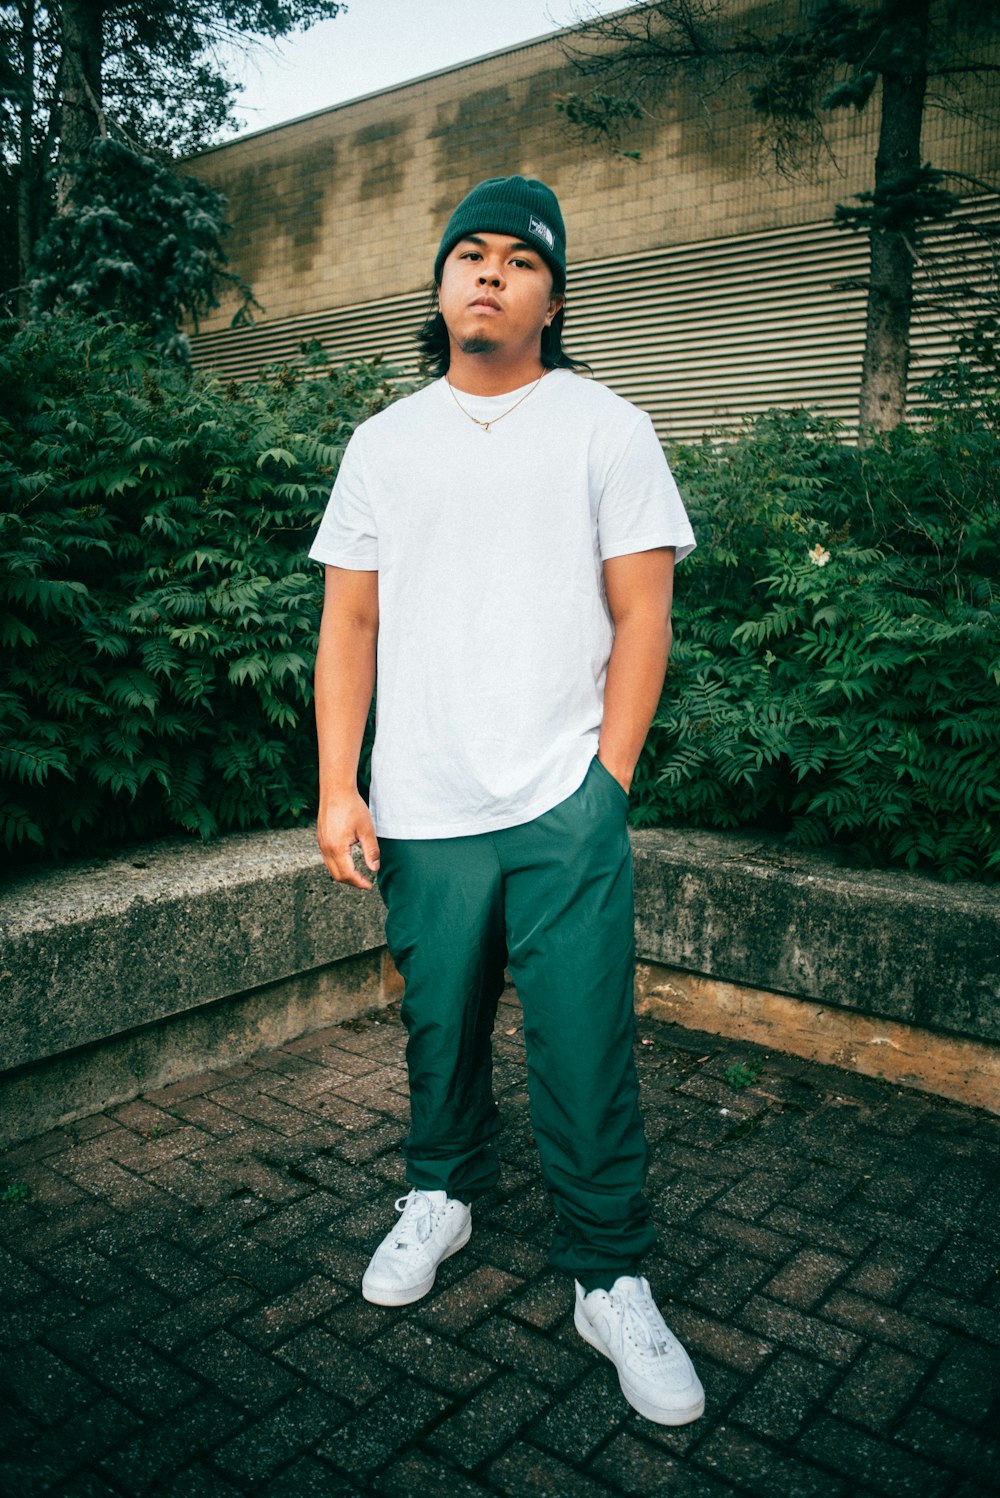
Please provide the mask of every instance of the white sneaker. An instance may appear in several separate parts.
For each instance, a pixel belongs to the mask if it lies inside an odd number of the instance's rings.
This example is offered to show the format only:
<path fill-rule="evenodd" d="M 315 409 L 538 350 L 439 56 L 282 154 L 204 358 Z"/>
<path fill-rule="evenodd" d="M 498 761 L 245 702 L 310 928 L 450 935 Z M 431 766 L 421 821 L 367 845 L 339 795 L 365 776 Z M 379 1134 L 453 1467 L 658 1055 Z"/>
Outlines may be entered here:
<path fill-rule="evenodd" d="M 362 1294 L 367 1301 L 386 1306 L 400 1306 L 419 1300 L 432 1288 L 438 1265 L 465 1245 L 471 1235 L 471 1211 L 469 1206 L 449 1197 L 444 1190 L 424 1191 L 413 1188 L 408 1195 L 397 1200 L 395 1206 L 401 1217 L 376 1250 L 363 1277 Z"/>
<path fill-rule="evenodd" d="M 644 1417 L 661 1425 L 683 1425 L 696 1419 L 704 1412 L 704 1390 L 684 1348 L 667 1327 L 653 1299 L 647 1279 L 620 1276 L 609 1292 L 598 1289 L 585 1294 L 580 1284 L 576 1284 L 575 1326 L 582 1337 L 615 1364 L 623 1393 L 630 1404 Z"/>

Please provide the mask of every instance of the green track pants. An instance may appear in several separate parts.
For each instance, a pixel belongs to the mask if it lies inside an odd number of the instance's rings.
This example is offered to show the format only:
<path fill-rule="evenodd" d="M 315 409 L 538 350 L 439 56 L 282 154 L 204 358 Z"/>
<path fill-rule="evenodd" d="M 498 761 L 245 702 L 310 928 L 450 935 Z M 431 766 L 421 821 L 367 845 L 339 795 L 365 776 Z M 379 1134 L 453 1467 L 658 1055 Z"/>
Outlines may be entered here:
<path fill-rule="evenodd" d="M 522 1004 L 531 1115 L 543 1173 L 556 1213 L 552 1263 L 584 1280 L 632 1272 L 655 1236 L 643 1188 L 648 1156 L 640 1111 L 633 1051 L 634 922 L 631 854 L 626 825 L 627 797 L 613 776 L 595 759 L 577 792 L 530 823 L 484 834 L 436 840 L 381 838 L 380 887 L 387 904 L 387 945 L 406 983 L 401 1014 L 407 1033 L 412 1125 L 404 1147 L 409 1182 L 469 1201 L 498 1181 L 498 1162 L 493 1142 L 499 1125 L 492 1089 L 491 1035 L 508 964 Z"/>

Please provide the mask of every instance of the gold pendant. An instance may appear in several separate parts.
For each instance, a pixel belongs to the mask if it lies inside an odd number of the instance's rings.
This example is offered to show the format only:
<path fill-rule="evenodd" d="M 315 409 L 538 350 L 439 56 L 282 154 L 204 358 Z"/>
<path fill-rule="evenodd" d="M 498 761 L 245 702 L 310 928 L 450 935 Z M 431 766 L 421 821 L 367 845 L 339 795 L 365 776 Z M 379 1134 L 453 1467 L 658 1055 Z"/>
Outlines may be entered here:
<path fill-rule="evenodd" d="M 491 423 L 487 422 L 482 424 L 483 431 L 488 434 L 491 428 Z"/>

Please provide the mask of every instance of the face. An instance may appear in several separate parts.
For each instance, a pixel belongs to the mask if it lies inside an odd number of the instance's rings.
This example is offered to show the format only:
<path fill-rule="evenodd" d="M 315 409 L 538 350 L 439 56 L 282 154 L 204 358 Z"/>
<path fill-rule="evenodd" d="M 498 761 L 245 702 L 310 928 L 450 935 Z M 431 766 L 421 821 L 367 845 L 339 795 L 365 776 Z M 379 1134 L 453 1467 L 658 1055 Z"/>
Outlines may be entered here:
<path fill-rule="evenodd" d="M 491 233 L 477 233 L 458 242 L 444 262 L 438 296 L 439 306 L 452 341 L 464 353 L 500 353 L 511 357 L 538 356 L 542 330 L 549 325 L 563 304 L 562 297 L 553 295 L 553 277 L 549 266 L 536 249 L 510 236 Z"/>

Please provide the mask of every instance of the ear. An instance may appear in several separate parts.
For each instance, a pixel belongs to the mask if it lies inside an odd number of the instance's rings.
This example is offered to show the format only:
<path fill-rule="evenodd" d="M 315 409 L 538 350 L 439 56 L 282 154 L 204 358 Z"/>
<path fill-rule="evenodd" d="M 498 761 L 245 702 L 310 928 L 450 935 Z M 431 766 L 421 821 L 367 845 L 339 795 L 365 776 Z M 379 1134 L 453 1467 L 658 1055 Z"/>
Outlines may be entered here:
<path fill-rule="evenodd" d="M 545 326 L 549 327 L 556 316 L 565 304 L 565 298 L 561 295 L 550 298 L 548 313 L 545 322 Z"/>

